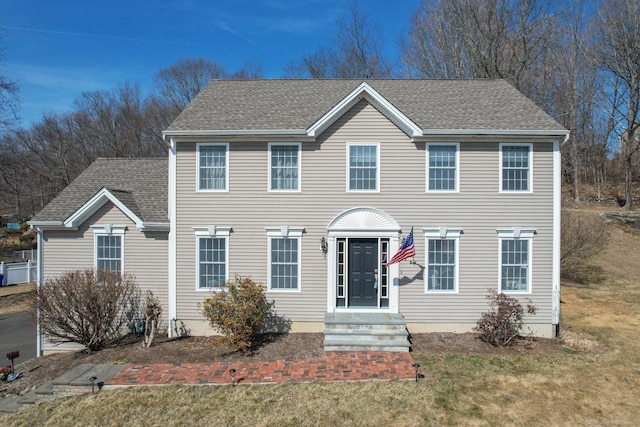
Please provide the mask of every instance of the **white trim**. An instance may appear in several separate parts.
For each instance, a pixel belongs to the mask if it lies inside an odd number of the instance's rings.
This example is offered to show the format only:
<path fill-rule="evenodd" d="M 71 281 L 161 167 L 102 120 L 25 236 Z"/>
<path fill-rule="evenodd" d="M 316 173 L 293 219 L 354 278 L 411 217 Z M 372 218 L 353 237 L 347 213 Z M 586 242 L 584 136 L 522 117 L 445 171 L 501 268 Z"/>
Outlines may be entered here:
<path fill-rule="evenodd" d="M 464 234 L 463 229 L 459 228 L 440 227 L 438 228 L 423 228 L 425 243 L 425 259 L 424 292 L 430 294 L 459 294 L 459 272 L 460 268 L 459 263 L 459 258 L 460 236 Z M 429 257 L 429 240 L 454 240 L 455 262 L 454 290 L 429 290 L 428 285 Z"/>
<path fill-rule="evenodd" d="M 489 136 L 493 135 L 502 136 L 520 136 L 551 137 L 565 137 L 569 134 L 567 130 L 524 130 L 502 129 L 422 129 L 422 135 L 427 136 L 444 136 L 467 135 L 476 135 Z"/>
<path fill-rule="evenodd" d="M 109 201 L 110 201 L 130 219 L 135 223 L 137 228 L 142 229 L 144 228 L 144 222 L 125 205 L 110 191 L 106 188 L 103 187 L 77 210 L 66 219 L 62 224 L 67 228 L 76 229 L 103 206 Z"/>
<path fill-rule="evenodd" d="M 94 270 L 98 271 L 98 236 L 120 236 L 120 269 L 119 273 L 122 275 L 126 272 L 125 267 L 125 241 L 124 237 L 126 230 L 126 226 L 122 226 L 109 224 L 104 224 L 100 225 L 93 225 L 89 228 L 93 230 L 94 250 L 93 258 L 94 262 Z"/>
<path fill-rule="evenodd" d="M 460 193 L 460 142 L 427 142 L 425 145 L 425 153 L 426 159 L 425 163 L 426 169 L 426 174 L 425 191 L 428 193 Z M 430 146 L 456 146 L 455 161 L 456 162 L 455 169 L 455 188 L 452 190 L 444 190 L 432 189 L 429 187 L 430 183 L 430 161 L 429 163 Z"/>
<path fill-rule="evenodd" d="M 280 192 L 290 193 L 301 192 L 302 162 L 302 150 L 301 143 L 297 142 L 269 142 L 268 145 L 268 159 L 267 163 L 268 171 L 268 177 L 267 188 L 268 192 L 273 192 L 282 193 Z M 271 177 L 272 169 L 272 146 L 297 146 L 298 150 L 298 162 L 297 169 L 298 167 L 297 185 L 297 189 L 273 189 L 271 186 L 272 181 Z"/>
<path fill-rule="evenodd" d="M 365 230 L 374 230 L 389 233 L 390 235 L 385 237 L 397 236 L 401 228 L 394 218 L 382 211 L 371 207 L 355 207 L 342 212 L 335 217 L 327 226 L 327 230 L 337 236 L 343 232 L 346 238 L 352 232 L 357 232 Z"/>
<path fill-rule="evenodd" d="M 229 278 L 229 239 L 231 228 L 229 227 L 205 226 L 207 227 L 193 227 L 196 242 L 195 247 L 195 257 L 196 267 L 195 288 L 196 292 L 207 292 L 218 291 L 222 289 L 221 287 L 200 287 L 200 261 L 199 257 L 200 249 L 200 239 L 223 239 L 225 246 L 225 274 L 224 283 L 228 282 Z"/>
<path fill-rule="evenodd" d="M 381 167 L 380 160 L 381 156 L 380 149 L 380 143 L 378 142 L 371 143 L 363 142 L 346 142 L 346 191 L 350 193 L 379 193 L 381 188 L 381 184 L 380 180 L 381 174 Z M 376 189 L 350 189 L 350 148 L 356 146 L 376 147 Z"/>
<path fill-rule="evenodd" d="M 222 227 L 214 225 L 206 225 L 208 226 L 192 227 L 192 229 L 196 236 L 205 237 L 229 237 L 232 229 L 231 227 Z"/>
<path fill-rule="evenodd" d="M 302 236 L 304 232 L 304 227 L 297 227 L 281 226 L 279 227 L 265 227 L 268 242 L 267 243 L 267 293 L 300 293 L 302 285 Z M 293 289 L 291 288 L 272 288 L 271 278 L 272 260 L 272 256 L 271 243 L 273 239 L 291 239 L 297 241 L 297 287 Z"/>
<path fill-rule="evenodd" d="M 515 227 L 508 229 L 496 229 L 499 238 L 498 251 L 498 292 L 508 294 L 533 294 L 533 285 L 532 281 L 533 275 L 533 238 L 538 232 L 534 229 L 526 229 L 519 227 Z M 527 264 L 528 268 L 527 275 L 527 280 L 528 288 L 526 291 L 502 290 L 502 242 L 505 240 L 528 240 L 528 257 Z"/>
<path fill-rule="evenodd" d="M 177 246 L 176 223 L 176 170 L 177 158 L 176 141 L 171 137 L 168 155 L 168 217 L 170 222 L 170 226 L 168 238 L 168 320 L 168 336 L 173 338 L 174 334 L 172 324 L 177 317 Z"/>
<path fill-rule="evenodd" d="M 363 82 L 308 128 L 306 132 L 310 137 L 317 137 L 347 111 L 353 107 L 359 100 L 364 99 L 381 111 L 385 116 L 393 122 L 410 137 L 414 137 L 422 135 L 423 131 L 410 119 L 370 86 L 367 82 Z"/>
<path fill-rule="evenodd" d="M 506 194 L 528 194 L 533 193 L 533 143 L 519 142 L 504 142 L 499 144 L 499 193 Z M 527 146 L 529 150 L 528 158 L 529 162 L 528 173 L 528 190 L 503 190 L 503 146 Z"/>
<path fill-rule="evenodd" d="M 560 323 L 560 275 L 561 233 L 561 145 L 558 140 L 553 143 L 553 238 L 552 245 L 553 245 L 552 254 L 552 323 L 556 325 Z"/>
<path fill-rule="evenodd" d="M 196 192 L 229 192 L 230 183 L 229 182 L 229 171 L 230 167 L 229 162 L 230 155 L 229 154 L 229 143 L 225 142 L 200 142 L 196 144 Z M 225 147 L 225 189 L 216 189 L 200 188 L 200 148 L 204 146 L 205 147 L 209 146 L 216 147 Z"/>
<path fill-rule="evenodd" d="M 236 129 L 232 130 L 177 130 L 173 131 L 171 130 L 163 131 L 163 137 L 171 136 L 176 137 L 184 136 L 191 137 L 204 136 L 202 137 L 213 136 L 245 136 L 249 135 L 260 136 L 279 136 L 283 135 L 300 136 L 307 136 L 308 134 L 305 129 L 249 129 L 245 130 Z"/>

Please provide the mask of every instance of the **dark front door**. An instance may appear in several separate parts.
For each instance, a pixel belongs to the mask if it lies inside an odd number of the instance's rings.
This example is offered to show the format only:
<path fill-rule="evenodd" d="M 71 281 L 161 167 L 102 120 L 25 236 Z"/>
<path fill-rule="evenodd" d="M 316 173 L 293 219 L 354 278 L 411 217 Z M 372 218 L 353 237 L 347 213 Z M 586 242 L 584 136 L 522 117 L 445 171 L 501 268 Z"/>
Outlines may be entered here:
<path fill-rule="evenodd" d="M 378 302 L 377 293 L 376 276 L 378 265 L 378 239 L 349 239 L 349 259 L 348 257 L 349 271 L 348 295 L 349 306 L 362 307 L 377 307 Z"/>

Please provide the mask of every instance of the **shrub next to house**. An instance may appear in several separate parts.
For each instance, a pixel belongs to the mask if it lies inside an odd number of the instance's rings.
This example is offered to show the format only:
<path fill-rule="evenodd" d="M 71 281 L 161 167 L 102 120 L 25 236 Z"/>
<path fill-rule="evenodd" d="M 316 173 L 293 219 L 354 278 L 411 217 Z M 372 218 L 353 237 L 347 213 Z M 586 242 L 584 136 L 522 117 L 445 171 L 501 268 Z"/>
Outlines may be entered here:
<path fill-rule="evenodd" d="M 206 298 L 204 302 L 198 305 L 203 315 L 210 323 L 210 325 L 222 333 L 225 342 L 249 355 L 253 350 L 259 335 L 264 326 L 267 319 L 271 313 L 274 302 L 267 301 L 263 284 L 255 282 L 249 277 L 236 276 L 233 280 L 229 281 L 218 290 L 214 291 L 211 297 Z"/>
<path fill-rule="evenodd" d="M 55 342 L 72 341 L 84 345 L 89 351 L 98 351 L 121 337 L 126 329 L 129 311 L 138 306 L 132 301 L 137 295 L 135 281 L 131 275 L 122 275 L 107 271 L 96 271 L 90 269 L 70 271 L 47 281 L 35 291 L 31 306 L 33 313 L 38 316 L 41 331 L 49 340 Z"/>

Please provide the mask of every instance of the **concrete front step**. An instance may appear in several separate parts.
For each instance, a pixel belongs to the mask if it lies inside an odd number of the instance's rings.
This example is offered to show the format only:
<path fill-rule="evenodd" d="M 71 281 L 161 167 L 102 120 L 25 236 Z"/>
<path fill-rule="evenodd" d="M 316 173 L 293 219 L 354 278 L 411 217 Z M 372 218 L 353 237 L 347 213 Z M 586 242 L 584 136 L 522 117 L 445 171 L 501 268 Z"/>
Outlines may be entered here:
<path fill-rule="evenodd" d="M 407 352 L 410 348 L 405 320 L 401 315 L 390 313 L 327 313 L 325 317 L 325 328 L 324 351 L 376 351 Z"/>

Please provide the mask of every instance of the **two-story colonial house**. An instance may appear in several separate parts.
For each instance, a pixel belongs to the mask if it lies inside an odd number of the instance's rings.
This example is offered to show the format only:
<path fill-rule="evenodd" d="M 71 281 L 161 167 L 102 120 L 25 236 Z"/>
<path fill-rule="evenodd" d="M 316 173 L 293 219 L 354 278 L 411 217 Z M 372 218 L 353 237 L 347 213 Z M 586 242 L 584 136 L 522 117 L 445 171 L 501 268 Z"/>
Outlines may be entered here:
<path fill-rule="evenodd" d="M 336 330 L 386 317 L 412 332 L 470 331 L 487 307 L 488 288 L 530 299 L 539 311 L 525 321 L 535 336 L 554 337 L 559 323 L 560 237 L 560 148 L 569 132 L 504 80 L 253 80 L 211 82 L 163 133 L 170 149 L 168 159 L 99 159 L 30 222 L 38 230 L 40 282 L 70 268 L 107 268 L 134 274 L 141 287 L 153 290 L 161 299 L 172 325 L 178 323 L 195 335 L 212 333 L 196 305 L 235 274 L 248 275 L 263 284 L 279 315 L 291 320 L 292 331 L 326 331 L 328 350 L 355 339 L 352 329 L 345 338 L 330 337 L 329 326 L 343 319 Z M 386 266 L 412 228 L 416 255 L 411 259 Z M 39 344 L 42 352 L 63 348 L 44 341 Z M 398 347 L 378 337 L 384 348 Z"/>

